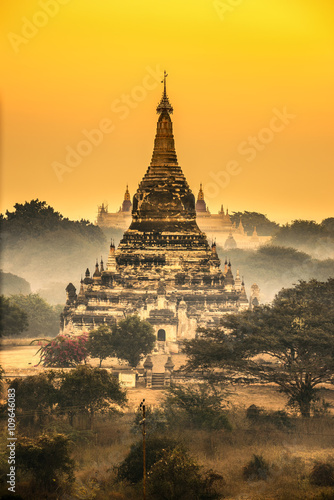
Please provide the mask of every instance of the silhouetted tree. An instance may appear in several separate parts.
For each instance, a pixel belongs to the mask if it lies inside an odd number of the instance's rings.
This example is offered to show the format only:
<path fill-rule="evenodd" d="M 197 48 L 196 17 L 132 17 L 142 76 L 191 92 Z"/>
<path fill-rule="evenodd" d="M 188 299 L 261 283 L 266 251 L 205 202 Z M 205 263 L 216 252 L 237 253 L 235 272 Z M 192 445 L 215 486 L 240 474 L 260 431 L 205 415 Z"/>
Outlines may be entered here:
<path fill-rule="evenodd" d="M 274 234 L 278 229 L 280 225 L 275 222 L 269 220 L 266 215 L 260 213 L 254 212 L 245 211 L 243 212 L 233 212 L 232 215 L 230 214 L 231 221 L 236 223 L 237 226 L 241 219 L 243 227 L 248 234 L 252 234 L 255 226 L 259 236 L 270 236 Z"/>

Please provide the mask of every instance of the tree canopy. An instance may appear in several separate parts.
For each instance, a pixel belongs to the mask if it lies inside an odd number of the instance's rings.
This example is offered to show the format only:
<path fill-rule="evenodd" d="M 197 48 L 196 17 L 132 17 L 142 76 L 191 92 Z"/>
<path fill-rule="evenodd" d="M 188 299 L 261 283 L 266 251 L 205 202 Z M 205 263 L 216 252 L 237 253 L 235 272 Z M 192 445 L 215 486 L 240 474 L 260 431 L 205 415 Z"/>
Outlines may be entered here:
<path fill-rule="evenodd" d="M 210 372 L 215 369 L 217 375 L 222 370 L 226 373 L 250 375 L 260 380 L 275 383 L 288 398 L 288 403 L 297 407 L 303 416 L 310 416 L 312 403 L 317 400 L 319 384 L 333 381 L 334 369 L 334 279 L 330 278 L 326 283 L 313 280 L 309 282 L 301 281 L 296 287 L 281 290 L 271 305 L 265 305 L 236 314 L 223 317 L 221 329 L 201 330 L 201 337 L 185 342 L 184 350 L 189 360 L 186 368 L 194 370 L 206 370 Z"/>
<path fill-rule="evenodd" d="M 16 304 L 10 303 L 12 302 L 1 294 L 0 299 L 0 338 L 4 335 L 19 335 L 28 329 L 28 316 L 24 310 Z"/>
<path fill-rule="evenodd" d="M 273 244 L 293 247 L 303 251 L 305 251 L 319 258 L 333 258 L 334 254 L 334 218 L 328 218 L 323 220 L 321 224 L 319 224 L 311 220 L 293 220 L 291 224 L 287 224 L 282 226 L 273 237 Z"/>
<path fill-rule="evenodd" d="M 28 321 L 28 327 L 26 333 L 27 336 L 44 336 L 51 337 L 55 335 L 59 332 L 60 322 L 60 312 L 59 307 L 55 307 L 51 306 L 37 294 L 31 294 L 27 295 L 20 294 L 16 295 L 12 295 L 9 300 L 10 304 L 19 308 L 26 314 Z"/>
<path fill-rule="evenodd" d="M 106 325 L 100 325 L 96 330 L 92 330 L 89 332 L 89 336 L 86 348 L 87 348 L 88 354 L 93 358 L 98 358 L 100 361 L 100 368 L 104 359 L 111 357 L 116 356 L 115 352 L 114 339 L 111 329 Z"/>
<path fill-rule="evenodd" d="M 119 322 L 114 328 L 113 334 L 114 340 L 113 340 L 116 356 L 121 359 L 128 361 L 130 365 L 134 368 L 138 365 L 142 357 L 150 353 L 153 349 L 156 339 L 152 325 L 146 321 L 140 320 L 139 316 L 128 316 L 127 318 Z"/>
<path fill-rule="evenodd" d="M 274 234 L 278 229 L 280 225 L 275 222 L 269 220 L 266 215 L 260 213 L 254 212 L 245 211 L 243 212 L 233 212 L 230 216 L 232 222 L 238 225 L 241 218 L 243 227 L 248 234 L 252 234 L 255 226 L 257 230 L 257 233 L 261 236 L 270 236 Z"/>
<path fill-rule="evenodd" d="M 102 230 L 97 226 L 84 219 L 77 221 L 70 220 L 62 215 L 44 201 L 36 199 L 22 204 L 16 203 L 13 211 L 7 211 L 5 215 L 0 217 L 2 254 L 2 266 L 5 271 L 16 274 L 19 268 L 20 275 L 29 282 L 34 290 L 44 290 L 49 301 L 55 304 L 65 301 L 65 288 L 69 281 L 75 282 L 87 268 L 93 266 L 97 257 L 104 254 L 107 259 L 108 246 L 106 238 Z"/>
<path fill-rule="evenodd" d="M 117 406 L 123 406 L 126 401 L 126 392 L 122 390 L 117 379 L 104 369 L 97 368 L 93 368 L 87 365 L 81 365 L 67 373 L 63 372 L 60 376 L 61 380 L 57 394 L 57 401 L 59 411 L 67 414 L 71 423 L 73 422 L 73 417 L 79 413 L 88 415 L 90 426 L 91 426 L 95 414 L 99 412 L 102 413 L 114 411 Z"/>

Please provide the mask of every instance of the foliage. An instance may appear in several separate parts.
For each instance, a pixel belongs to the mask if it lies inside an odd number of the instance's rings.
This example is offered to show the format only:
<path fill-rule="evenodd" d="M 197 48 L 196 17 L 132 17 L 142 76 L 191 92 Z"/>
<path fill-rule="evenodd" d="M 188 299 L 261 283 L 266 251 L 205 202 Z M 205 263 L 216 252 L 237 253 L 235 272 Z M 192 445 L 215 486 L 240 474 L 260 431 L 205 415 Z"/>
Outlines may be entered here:
<path fill-rule="evenodd" d="M 115 352 L 112 332 L 107 325 L 101 325 L 98 329 L 90 331 L 88 340 L 87 345 L 87 351 L 89 355 L 93 358 L 99 358 L 100 362 L 100 368 L 102 365 L 102 361 L 107 358 L 115 356 Z"/>
<path fill-rule="evenodd" d="M 78 336 L 74 336 L 67 334 L 60 334 L 48 343 L 40 348 L 38 352 L 40 355 L 40 359 L 39 363 L 46 367 L 73 367 L 85 360 L 88 354 L 87 348 L 86 346 L 88 338 L 86 333 Z"/>
<path fill-rule="evenodd" d="M 226 394 L 211 385 L 203 383 L 191 386 L 172 385 L 168 391 L 163 406 L 164 412 L 168 422 L 172 425 L 185 426 L 191 426 L 201 429 L 215 430 L 222 429 L 231 430 L 231 426 L 226 413 Z"/>
<path fill-rule="evenodd" d="M 45 422 L 46 418 L 50 415 L 52 408 L 56 401 L 56 390 L 54 386 L 54 382 L 55 374 L 51 372 L 46 372 L 33 376 L 28 376 L 24 378 L 15 378 L 11 383 L 11 388 L 15 389 L 16 401 L 15 400 L 16 407 L 20 416 L 20 421 L 24 424 L 32 423 L 36 421 L 40 423 Z"/>
<path fill-rule="evenodd" d="M 310 416 L 311 403 L 317 399 L 317 385 L 332 381 L 334 366 L 334 279 L 329 279 L 326 283 L 313 280 L 307 283 L 302 281 L 294 288 L 284 289 L 277 295 L 272 305 L 267 305 L 224 317 L 222 321 L 222 328 L 201 331 L 202 337 L 185 342 L 184 352 L 188 357 L 188 369 L 211 369 L 218 368 L 254 376 L 260 380 L 275 383 L 284 394 L 289 398 L 288 403 L 297 407 L 303 416 Z M 264 360 L 263 355 L 269 356 L 268 361 Z"/>
<path fill-rule="evenodd" d="M 310 483 L 317 486 L 334 486 L 334 467 L 333 463 L 329 462 L 316 462 L 313 467 L 311 472 L 309 476 Z"/>
<path fill-rule="evenodd" d="M 67 437 L 61 434 L 47 435 L 43 434 L 36 439 L 30 439 L 26 437 L 22 437 L 16 443 L 17 465 L 20 470 L 31 472 L 36 483 L 41 485 L 49 491 L 55 489 L 65 475 L 68 483 L 74 482 L 74 462 L 70 457 L 69 441 Z"/>
<path fill-rule="evenodd" d="M 59 326 L 60 322 L 59 315 L 59 309 L 49 305 L 48 303 L 37 294 L 24 295 L 20 294 L 18 295 L 12 295 L 9 300 L 12 305 L 15 305 L 24 311 L 27 316 L 29 324 L 26 335 L 36 337 L 34 336 L 55 335 L 59 332 Z"/>
<path fill-rule="evenodd" d="M 319 255 L 333 256 L 334 252 L 334 241 L 333 218 L 329 218 L 324 220 L 319 225 L 315 221 L 303 220 L 294 220 L 291 224 L 287 224 L 281 227 L 275 235 L 272 243 L 285 246 L 290 246 Z"/>
<path fill-rule="evenodd" d="M 171 450 L 164 450 L 160 459 L 152 466 L 148 475 L 148 484 L 152 497 L 157 500 L 212 500 L 222 498 L 214 486 L 214 483 L 218 481 L 223 482 L 223 477 L 210 471 L 203 477 L 200 471 L 200 467 L 182 448 L 178 447 Z"/>
<path fill-rule="evenodd" d="M 23 278 L 11 273 L 7 273 L 0 270 L 0 289 L 2 294 L 8 296 L 12 294 L 27 294 L 31 293 L 31 288 L 29 283 Z"/>
<path fill-rule="evenodd" d="M 311 248 L 307 248 L 303 251 L 288 247 L 268 244 L 260 247 L 256 250 L 235 249 L 229 250 L 228 255 L 231 260 L 233 270 L 233 265 L 237 263 L 238 267 L 242 272 L 246 278 L 246 286 L 256 282 L 259 286 L 261 291 L 261 298 L 263 302 L 271 301 L 276 293 L 283 287 L 290 287 L 301 279 L 307 281 L 311 279 L 316 279 L 320 281 L 324 281 L 334 275 L 334 259 L 327 258 L 323 260 L 318 260 L 329 254 L 324 251 L 319 252 L 319 258 L 314 258 L 310 256 Z M 225 259 L 226 251 L 217 245 L 217 250 L 221 259 Z M 334 257 L 334 249 L 330 254 Z"/>
<path fill-rule="evenodd" d="M 63 297 L 61 302 L 65 301 L 65 288 L 69 281 L 75 281 L 91 262 L 92 266 L 98 256 L 107 250 L 107 241 L 101 229 L 87 220 L 72 221 L 62 216 L 44 201 L 33 200 L 22 204 L 16 204 L 12 212 L 7 211 L 1 222 L 2 244 L 2 262 L 5 270 L 15 274 L 18 268 L 22 277 L 29 281 L 34 289 L 48 289 L 46 296 L 50 303 L 59 303 L 59 295 Z M 35 335 L 40 335 L 36 331 Z"/>
<path fill-rule="evenodd" d="M 61 413 L 66 413 L 72 426 L 74 417 L 78 414 L 84 414 L 88 416 L 90 428 L 92 425 L 93 419 L 96 413 L 103 413 L 116 411 L 116 406 L 123 406 L 126 401 L 126 393 L 121 388 L 117 379 L 105 369 L 93 368 L 87 365 L 82 365 L 66 373 L 62 372 L 60 375 L 60 382 L 57 397 L 58 408 Z"/>
<path fill-rule="evenodd" d="M 264 425 L 265 424 L 271 424 L 280 429 L 288 428 L 292 426 L 290 419 L 288 415 L 285 411 L 280 410 L 276 411 L 267 411 L 253 404 L 247 408 L 246 412 L 246 416 L 249 421 L 254 424 Z"/>
<path fill-rule="evenodd" d="M 121 481 L 125 480 L 133 484 L 140 482 L 143 478 L 143 444 L 141 440 L 132 446 L 128 454 L 121 464 L 117 468 L 117 480 Z M 166 437 L 148 436 L 146 443 L 146 470 L 149 471 L 153 465 L 160 459 L 164 451 L 170 451 L 176 448 L 179 444 L 174 440 Z"/>
<path fill-rule="evenodd" d="M 150 353 L 153 349 L 156 339 L 153 332 L 154 330 L 151 324 L 146 321 L 140 320 L 139 316 L 133 315 L 135 316 L 129 316 L 125 319 L 119 322 L 114 328 L 113 332 L 115 351 L 117 357 L 126 360 L 134 369 L 138 364 L 142 358 L 142 357 Z"/>
<path fill-rule="evenodd" d="M 261 480 L 266 480 L 270 474 L 270 467 L 266 460 L 261 456 L 263 455 L 258 455 L 254 454 L 253 457 L 243 469 L 243 479 L 248 481 Z"/>
<path fill-rule="evenodd" d="M 96 236 L 101 231 L 88 221 L 83 219 L 75 222 L 63 217 L 60 213 L 56 211 L 44 201 L 36 199 L 23 204 L 15 203 L 13 212 L 7 211 L 1 222 L 3 232 L 5 232 L 7 237 L 15 237 L 21 241 L 33 236 L 37 236 L 43 232 L 50 231 L 54 231 L 58 228 L 76 228 L 81 229 L 88 226 Z"/>
<path fill-rule="evenodd" d="M 274 240 L 279 244 L 285 244 L 289 245 L 303 243 L 308 239 L 317 238 L 323 235 L 328 235 L 328 231 L 325 226 L 318 224 L 314 221 L 310 220 L 294 220 L 291 224 L 287 224 L 281 227 L 279 231 L 275 234 Z"/>
<path fill-rule="evenodd" d="M 0 338 L 4 335 L 20 335 L 24 331 L 28 329 L 28 319 L 27 315 L 24 310 L 17 305 L 11 303 L 9 299 L 1 295 L 0 298 Z"/>
<path fill-rule="evenodd" d="M 241 219 L 244 229 L 250 236 L 253 232 L 255 226 L 259 236 L 270 236 L 278 230 L 279 226 L 277 223 L 269 220 L 266 215 L 260 213 L 254 212 L 245 211 L 243 212 L 234 212 L 230 217 L 232 223 L 236 223 L 237 226 Z"/>

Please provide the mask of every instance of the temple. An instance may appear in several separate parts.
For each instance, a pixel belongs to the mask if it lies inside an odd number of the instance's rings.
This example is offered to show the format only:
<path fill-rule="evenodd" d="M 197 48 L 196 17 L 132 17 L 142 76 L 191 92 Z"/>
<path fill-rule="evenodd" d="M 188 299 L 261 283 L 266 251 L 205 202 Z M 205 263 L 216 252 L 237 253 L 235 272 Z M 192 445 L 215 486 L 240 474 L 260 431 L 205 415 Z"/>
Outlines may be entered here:
<path fill-rule="evenodd" d="M 93 329 L 104 323 L 111 324 L 131 314 L 137 314 L 152 324 L 157 335 L 157 346 L 167 352 L 177 352 L 179 343 L 186 338 L 193 338 L 198 327 L 216 326 L 223 314 L 249 308 L 250 304 L 246 294 L 244 282 L 237 271 L 234 279 L 231 263 L 226 260 L 222 270 L 215 243 L 209 244 L 206 234 L 199 228 L 196 218 L 196 208 L 203 198 L 196 201 L 178 162 L 175 146 L 171 116 L 173 108 L 167 95 L 165 73 L 163 94 L 157 108 L 158 120 L 151 162 L 133 198 L 131 222 L 117 248 L 111 243 L 107 260 L 96 261 L 93 274 L 87 269 L 78 294 L 72 283 L 67 286 L 67 301 L 62 317 L 62 328 L 76 332 Z M 120 212 L 130 212 L 131 206 L 128 190 Z"/>

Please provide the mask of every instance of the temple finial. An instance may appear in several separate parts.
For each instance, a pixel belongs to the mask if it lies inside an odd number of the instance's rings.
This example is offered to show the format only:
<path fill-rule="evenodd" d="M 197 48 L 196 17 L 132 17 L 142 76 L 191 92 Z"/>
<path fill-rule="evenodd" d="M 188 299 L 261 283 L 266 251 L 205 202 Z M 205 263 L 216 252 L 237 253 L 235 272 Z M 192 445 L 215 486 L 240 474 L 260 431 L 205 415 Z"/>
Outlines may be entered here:
<path fill-rule="evenodd" d="M 165 69 L 163 79 L 160 83 L 164 83 L 164 88 L 163 95 L 157 108 L 157 113 L 160 114 L 164 111 L 168 112 L 170 114 L 174 113 L 173 112 L 173 108 L 169 101 L 167 94 L 166 87 L 166 79 L 168 75 L 166 71 Z"/>
<path fill-rule="evenodd" d="M 166 88 L 166 79 L 168 75 L 165 69 L 164 71 L 164 77 L 162 82 L 160 83 L 164 83 L 164 97 L 167 97 Z"/>

